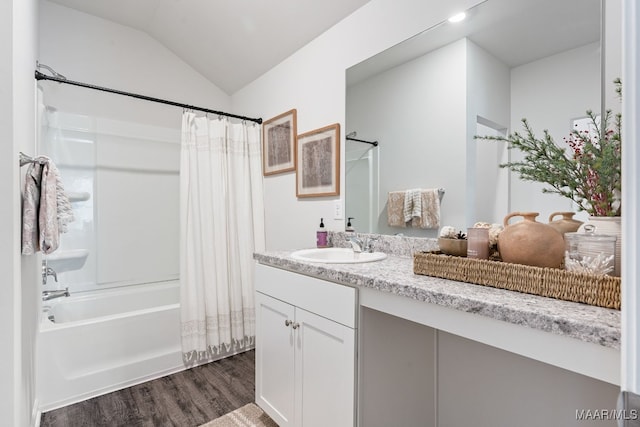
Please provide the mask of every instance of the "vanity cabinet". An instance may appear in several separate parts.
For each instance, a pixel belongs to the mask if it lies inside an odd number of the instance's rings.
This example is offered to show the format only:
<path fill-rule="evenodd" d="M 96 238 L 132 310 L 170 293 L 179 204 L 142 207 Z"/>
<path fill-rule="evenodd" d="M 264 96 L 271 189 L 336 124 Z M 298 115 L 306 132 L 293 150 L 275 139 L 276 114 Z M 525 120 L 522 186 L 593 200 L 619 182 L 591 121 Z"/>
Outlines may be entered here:
<path fill-rule="evenodd" d="M 355 425 L 356 331 L 356 289 L 283 270 L 257 264 L 256 272 L 256 402 L 280 427 L 351 426 Z"/>

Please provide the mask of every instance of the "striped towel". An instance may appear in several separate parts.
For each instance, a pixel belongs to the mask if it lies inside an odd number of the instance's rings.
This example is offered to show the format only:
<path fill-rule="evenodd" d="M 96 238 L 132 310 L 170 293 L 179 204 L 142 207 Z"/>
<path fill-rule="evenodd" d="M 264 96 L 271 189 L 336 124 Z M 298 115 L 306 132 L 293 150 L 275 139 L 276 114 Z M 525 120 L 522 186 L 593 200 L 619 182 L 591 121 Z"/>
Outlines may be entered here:
<path fill-rule="evenodd" d="M 405 223 L 410 221 L 414 218 L 420 218 L 422 215 L 422 208 L 421 189 L 411 189 L 405 191 L 404 204 L 403 214 Z"/>

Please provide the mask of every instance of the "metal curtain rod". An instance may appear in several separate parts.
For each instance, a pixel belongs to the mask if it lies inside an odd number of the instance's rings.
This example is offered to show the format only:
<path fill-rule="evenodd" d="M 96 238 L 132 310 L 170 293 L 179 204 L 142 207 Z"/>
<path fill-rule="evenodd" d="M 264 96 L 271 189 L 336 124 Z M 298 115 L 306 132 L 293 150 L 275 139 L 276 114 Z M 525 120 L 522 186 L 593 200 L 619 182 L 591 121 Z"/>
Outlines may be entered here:
<path fill-rule="evenodd" d="M 49 76 L 37 70 L 35 70 L 35 80 L 47 80 L 101 91 L 135 98 L 148 101 L 179 107 L 191 110 L 196 110 L 208 113 L 230 117 L 243 120 L 251 121 L 262 125 L 262 118 L 252 118 L 233 114 L 180 103 L 162 99 L 147 96 L 128 92 L 102 87 L 70 80 L 60 76 L 58 73 L 54 73 L 58 76 Z M 39 66 L 43 66 L 41 63 Z"/>
<path fill-rule="evenodd" d="M 347 140 L 353 141 L 370 144 L 374 146 L 378 146 L 378 141 L 369 141 L 358 139 L 351 137 L 346 137 Z"/>

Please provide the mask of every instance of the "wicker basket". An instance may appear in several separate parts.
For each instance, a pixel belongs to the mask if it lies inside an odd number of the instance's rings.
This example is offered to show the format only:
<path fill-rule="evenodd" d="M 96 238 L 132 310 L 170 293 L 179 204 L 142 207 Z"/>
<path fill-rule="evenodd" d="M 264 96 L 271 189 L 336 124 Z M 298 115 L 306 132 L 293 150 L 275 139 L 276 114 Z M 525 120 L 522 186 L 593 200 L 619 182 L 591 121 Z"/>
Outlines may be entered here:
<path fill-rule="evenodd" d="M 414 255 L 414 273 L 521 292 L 608 308 L 619 309 L 621 304 L 620 291 L 620 277 L 571 272 L 560 269 L 544 268 L 495 261 L 472 259 L 445 255 L 438 252 L 419 252 Z"/>

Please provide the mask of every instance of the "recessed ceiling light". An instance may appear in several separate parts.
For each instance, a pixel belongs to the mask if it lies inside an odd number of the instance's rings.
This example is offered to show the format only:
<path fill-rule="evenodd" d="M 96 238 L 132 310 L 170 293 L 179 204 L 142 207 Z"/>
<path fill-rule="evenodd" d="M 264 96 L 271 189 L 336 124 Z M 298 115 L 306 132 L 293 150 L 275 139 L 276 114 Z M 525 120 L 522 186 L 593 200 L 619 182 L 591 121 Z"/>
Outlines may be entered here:
<path fill-rule="evenodd" d="M 466 14 L 463 12 L 451 16 L 448 20 L 449 22 L 454 23 L 460 22 L 466 18 Z"/>

